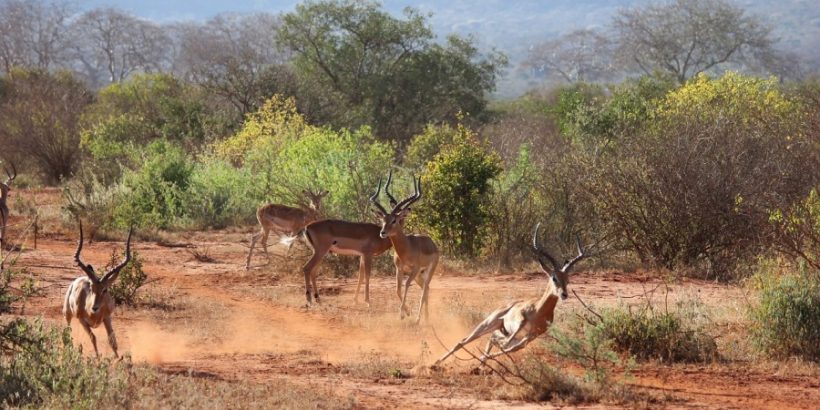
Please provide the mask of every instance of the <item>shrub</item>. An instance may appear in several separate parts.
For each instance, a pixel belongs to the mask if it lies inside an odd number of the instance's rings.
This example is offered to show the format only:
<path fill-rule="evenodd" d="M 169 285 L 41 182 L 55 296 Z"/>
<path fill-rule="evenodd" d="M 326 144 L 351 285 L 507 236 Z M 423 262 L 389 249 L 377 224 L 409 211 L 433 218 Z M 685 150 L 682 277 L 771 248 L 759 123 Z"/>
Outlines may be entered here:
<path fill-rule="evenodd" d="M 4 341 L 13 340 L 10 348 L 13 353 L 0 355 L 0 395 L 3 399 L 1 405 L 14 407 L 31 405 L 54 408 L 68 408 L 117 407 L 127 399 L 126 390 L 127 377 L 124 364 L 113 365 L 109 360 L 84 357 L 80 348 L 73 347 L 69 328 L 59 329 L 45 327 L 39 319 L 32 322 L 18 320 L 8 324 L 3 336 Z"/>
<path fill-rule="evenodd" d="M 717 347 L 714 338 L 708 335 L 692 316 L 679 312 L 657 312 L 650 306 L 625 309 L 607 309 L 602 314 L 602 318 L 598 326 L 606 337 L 610 339 L 615 349 L 641 360 L 657 359 L 663 362 L 704 362 L 717 358 Z"/>
<path fill-rule="evenodd" d="M 408 145 L 404 160 L 404 164 L 409 168 L 415 170 L 420 170 L 439 153 L 444 146 L 451 144 L 457 134 L 457 130 L 446 124 L 439 126 L 428 124 L 422 133 L 413 137 Z"/>
<path fill-rule="evenodd" d="M 490 211 L 491 180 L 502 171 L 500 158 L 487 147 L 479 142 L 472 131 L 460 124 L 457 129 L 458 135 L 436 155 L 433 161 L 427 163 L 422 179 L 422 187 L 424 194 L 424 212 L 415 214 L 419 221 L 429 227 L 434 238 L 450 253 L 466 258 L 477 255 L 486 238 L 486 229 L 491 216 Z"/>
<path fill-rule="evenodd" d="M 247 170 L 236 168 L 224 160 L 208 157 L 195 164 L 190 179 L 190 186 L 185 197 L 184 213 L 196 226 L 221 228 L 233 224 L 240 224 L 251 223 L 255 221 L 255 211 L 259 201 L 250 194 L 255 180 Z"/>
<path fill-rule="evenodd" d="M 748 311 L 748 316 L 752 323 L 751 329 L 752 339 L 756 346 L 768 355 L 775 357 L 797 356 L 816 361 L 820 360 L 820 276 L 801 268 L 798 272 L 779 275 L 771 264 L 763 264 L 759 272 L 753 277 L 751 282 L 758 295 L 757 303 L 751 305 Z"/>
<path fill-rule="evenodd" d="M 802 260 L 813 268 L 816 272 L 820 273 L 820 192 L 816 189 L 812 189 L 806 198 L 793 204 L 787 210 L 775 210 L 770 213 L 770 220 L 774 226 L 777 237 L 775 245 L 779 251 L 795 259 Z"/>
<path fill-rule="evenodd" d="M 168 228 L 179 224 L 181 219 L 185 214 L 184 206 L 188 188 L 190 184 L 193 167 L 189 159 L 179 146 L 163 140 L 157 140 L 148 145 L 142 159 L 142 165 L 138 170 L 128 171 L 123 175 L 123 184 L 132 191 L 129 200 L 121 202 L 117 209 L 117 222 L 120 227 L 128 226 L 134 223 L 140 226 L 147 226 L 159 228 Z"/>
<path fill-rule="evenodd" d="M 599 214 L 608 221 L 613 235 L 623 238 L 642 260 L 672 269 L 705 263 L 718 277 L 729 278 L 736 263 L 771 245 L 766 242 L 770 230 L 769 210 L 778 209 L 803 197 L 818 181 L 817 173 L 802 166 L 816 158 L 818 147 L 801 129 L 801 110 L 798 104 L 782 94 L 773 80 L 765 80 L 729 73 L 714 81 L 702 75 L 667 95 L 658 105 L 649 124 L 641 130 L 625 135 L 604 155 L 586 157 L 585 168 L 593 175 L 585 186 Z"/>
<path fill-rule="evenodd" d="M 87 222 L 88 238 L 93 239 L 99 229 L 111 229 L 115 227 L 117 208 L 125 202 L 130 190 L 121 183 L 116 183 L 106 186 L 97 175 L 85 169 L 81 169 L 78 174 L 64 185 L 62 194 L 63 210 L 66 214 L 67 219 L 73 223 L 78 217 Z"/>
<path fill-rule="evenodd" d="M 113 284 L 109 286 L 109 292 L 117 304 L 132 306 L 136 305 L 138 301 L 137 293 L 142 286 L 146 284 L 148 276 L 143 270 L 143 263 L 138 251 L 132 251 L 132 257 L 128 264 L 121 270 L 117 279 Z M 123 260 L 116 249 L 112 253 L 111 258 L 105 270 L 113 268 Z"/>

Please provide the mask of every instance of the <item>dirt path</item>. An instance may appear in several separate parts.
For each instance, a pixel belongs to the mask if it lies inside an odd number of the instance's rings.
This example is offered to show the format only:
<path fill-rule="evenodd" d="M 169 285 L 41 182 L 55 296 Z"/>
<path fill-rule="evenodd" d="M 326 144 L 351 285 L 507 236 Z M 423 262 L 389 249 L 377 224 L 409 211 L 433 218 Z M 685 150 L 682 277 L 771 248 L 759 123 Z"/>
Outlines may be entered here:
<path fill-rule="evenodd" d="M 211 252 L 217 263 L 200 263 L 185 249 L 140 242 L 133 247 L 146 260 L 145 268 L 153 281 L 146 290 L 153 300 L 141 309 L 118 309 L 114 322 L 122 346 L 135 360 L 153 363 L 164 371 L 268 384 L 282 379 L 309 384 L 326 384 L 342 394 L 352 396 L 363 407 L 461 408 L 536 407 L 529 403 L 475 399 L 468 389 L 440 384 L 412 370 L 419 362 L 429 363 L 445 351 L 434 338 L 432 328 L 449 345 L 465 335 L 473 322 L 465 324 L 464 313 L 485 311 L 511 300 L 538 295 L 546 284 L 540 274 L 524 274 L 486 277 L 436 276 L 431 286 L 431 320 L 420 327 L 399 319 L 393 278 L 380 276 L 371 280 L 373 306 L 354 305 L 355 280 L 320 278 L 322 305 L 305 310 L 303 288 L 297 279 L 276 277 L 269 269 L 243 271 L 246 248 L 238 244 L 245 234 L 199 233 L 183 239 Z M 717 364 L 709 366 L 641 366 L 635 373 L 634 385 L 676 398 L 669 407 L 748 408 L 810 408 L 820 400 L 820 383 L 810 376 L 786 376 L 748 364 Z M 639 303 L 642 295 L 649 295 L 659 304 L 694 297 L 719 310 L 738 310 L 745 297 L 739 288 L 700 281 L 688 281 L 668 288 L 645 273 L 613 273 L 579 274 L 573 277 L 571 287 L 588 302 L 600 304 Z M 30 301 L 25 313 L 61 322 L 60 303 L 66 285 L 78 274 L 71 261 L 75 244 L 68 238 L 41 239 L 38 249 L 24 252 L 17 265 L 29 268 L 45 294 Z M 82 258 L 101 267 L 121 242 L 88 243 Z M 381 377 L 370 379 L 350 376 L 358 365 L 401 369 L 402 378 Z M 579 301 L 572 299 L 558 307 L 562 312 L 580 308 Z M 90 350 L 86 336 L 75 328 L 73 336 Z M 451 373 L 469 372 L 469 367 L 453 362 Z M 418 289 L 411 290 L 412 306 L 418 303 Z M 101 341 L 101 351 L 108 351 Z"/>

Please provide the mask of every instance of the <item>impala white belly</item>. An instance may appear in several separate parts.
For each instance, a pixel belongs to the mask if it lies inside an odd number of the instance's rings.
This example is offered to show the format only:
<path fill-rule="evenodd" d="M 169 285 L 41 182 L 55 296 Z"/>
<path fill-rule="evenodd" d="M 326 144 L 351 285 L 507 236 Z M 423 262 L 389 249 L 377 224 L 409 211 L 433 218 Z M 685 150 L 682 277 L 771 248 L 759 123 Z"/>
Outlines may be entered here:
<path fill-rule="evenodd" d="M 362 252 L 352 249 L 335 246 L 331 246 L 330 248 L 330 252 L 335 253 L 333 254 L 352 256 L 362 256 Z"/>

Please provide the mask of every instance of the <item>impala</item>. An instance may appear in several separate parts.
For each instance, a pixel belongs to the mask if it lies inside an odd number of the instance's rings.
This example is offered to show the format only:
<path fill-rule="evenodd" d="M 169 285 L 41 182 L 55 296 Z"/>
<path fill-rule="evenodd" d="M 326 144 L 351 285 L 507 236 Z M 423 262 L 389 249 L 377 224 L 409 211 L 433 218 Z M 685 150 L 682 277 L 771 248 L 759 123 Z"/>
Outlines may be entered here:
<path fill-rule="evenodd" d="M 343 255 L 360 256 L 360 263 L 358 279 L 354 300 L 357 304 L 362 281 L 365 283 L 365 303 L 370 306 L 369 289 L 369 281 L 373 257 L 380 255 L 392 247 L 392 243 L 388 238 L 380 236 L 381 227 L 372 223 L 361 223 L 336 220 L 322 220 L 310 224 L 305 228 L 304 236 L 314 252 L 311 258 L 303 267 L 305 282 L 307 305 L 311 305 L 311 288 L 313 292 L 313 300 L 319 302 L 318 288 L 316 282 L 318 267 L 323 257 L 329 252 Z M 395 199 L 387 192 L 392 205 L 396 204 Z M 392 178 L 392 171 L 388 176 L 388 184 Z"/>
<path fill-rule="evenodd" d="M 385 186 L 386 193 L 393 203 L 393 209 L 389 212 L 377 201 L 381 188 L 381 179 L 375 193 L 370 197 L 370 201 L 377 207 L 377 214 L 382 220 L 382 224 L 379 234 L 380 238 L 388 238 L 395 250 L 394 261 L 396 269 L 397 295 L 400 301 L 400 319 L 404 318 L 405 314 L 410 315 L 406 305 L 407 296 L 411 283 L 415 280 L 422 290 L 421 298 L 416 323 L 420 321 L 423 309 L 426 320 L 429 314 L 428 309 L 429 286 L 439 259 L 439 252 L 436 245 L 429 236 L 412 234 L 407 236 L 403 231 L 403 225 L 410 211 L 410 206 L 421 198 L 420 180 L 414 179 L 415 193 L 396 204 L 393 197 L 389 193 L 390 177 Z M 404 291 L 402 294 L 402 276 L 406 275 Z"/>
<path fill-rule="evenodd" d="M 249 252 L 246 263 L 246 270 L 250 268 L 252 254 L 255 243 L 261 237 L 261 245 L 267 257 L 268 255 L 267 244 L 268 236 L 271 231 L 279 235 L 286 235 L 290 237 L 285 240 L 288 245 L 286 256 L 288 255 L 296 235 L 310 223 L 319 219 L 321 212 L 321 201 L 328 194 L 327 190 L 315 193 L 304 189 L 303 193 L 308 199 L 308 204 L 304 204 L 297 208 L 279 204 L 269 204 L 259 207 L 256 214 L 261 227 L 260 232 L 252 236 Z"/>
<path fill-rule="evenodd" d="M 516 351 L 524 347 L 530 342 L 545 332 L 553 321 L 554 313 L 559 297 L 564 301 L 567 297 L 567 287 L 570 269 L 585 256 L 584 250 L 579 238 L 576 238 L 578 255 L 561 265 L 547 252 L 539 247 L 537 239 L 540 224 L 536 226 L 532 245 L 544 273 L 551 277 L 550 285 L 540 298 L 514 302 L 493 312 L 488 316 L 466 337 L 458 343 L 434 364 L 435 367 L 470 342 L 488 333 L 492 334 L 480 359 L 482 364 L 488 359 Z M 501 352 L 489 354 L 494 346 L 498 347 Z"/>
<path fill-rule="evenodd" d="M 0 266 L 2 266 L 3 256 L 6 246 L 6 230 L 9 217 L 9 209 L 7 203 L 8 196 L 11 184 L 17 175 L 17 170 L 13 163 L 11 163 L 13 173 L 9 172 L 8 168 L 6 168 L 4 164 L 4 169 L 8 177 L 5 182 L 0 183 Z"/>
<path fill-rule="evenodd" d="M 116 357 L 118 358 L 117 343 L 111 321 L 113 312 L 115 308 L 115 301 L 108 291 L 110 286 L 117 278 L 120 272 L 129 262 L 131 258 L 130 246 L 133 226 L 129 231 L 126 243 L 125 258 L 121 263 L 105 273 L 102 277 L 98 277 L 93 267 L 82 262 L 80 255 L 83 244 L 83 233 L 81 220 L 79 224 L 80 237 L 74 257 L 76 265 L 86 274 L 75 279 L 68 288 L 64 299 L 63 312 L 67 325 L 70 326 L 72 318 L 76 317 L 91 340 L 96 355 L 99 356 L 97 347 L 96 338 L 91 329 L 96 328 L 103 322 L 107 334 L 109 343 Z"/>

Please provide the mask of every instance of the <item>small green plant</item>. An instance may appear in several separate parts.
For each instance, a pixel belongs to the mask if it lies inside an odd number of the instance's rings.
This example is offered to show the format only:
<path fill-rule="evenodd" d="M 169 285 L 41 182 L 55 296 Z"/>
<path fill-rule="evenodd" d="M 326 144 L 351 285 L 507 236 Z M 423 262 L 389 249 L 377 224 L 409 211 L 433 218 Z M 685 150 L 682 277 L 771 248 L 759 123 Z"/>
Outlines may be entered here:
<path fill-rule="evenodd" d="M 613 368 L 623 366 L 620 358 L 613 349 L 613 343 L 601 325 L 594 326 L 589 323 L 578 320 L 570 325 L 570 332 L 564 332 L 555 327 L 550 330 L 558 343 L 549 345 L 557 355 L 580 365 L 585 371 L 585 381 L 600 385 L 608 382 Z"/>
<path fill-rule="evenodd" d="M 688 312 L 683 310 L 659 312 L 650 304 L 636 307 L 608 309 L 603 311 L 598 326 L 606 337 L 610 339 L 615 350 L 629 354 L 640 360 L 656 359 L 665 362 L 704 362 L 717 358 L 717 346 L 713 337 L 706 332 L 695 316 L 699 312 Z"/>
<path fill-rule="evenodd" d="M 774 272 L 773 266 L 764 265 L 751 281 L 758 294 L 758 301 L 749 308 L 748 316 L 751 321 L 751 333 L 753 342 L 760 350 L 773 357 L 799 356 L 814 361 L 820 360 L 820 276 L 811 272 L 805 267 L 796 272 L 779 275 Z"/>
<path fill-rule="evenodd" d="M 108 289 L 117 304 L 132 306 L 136 305 L 138 301 L 138 291 L 147 281 L 147 275 L 143 270 L 143 263 L 138 251 L 132 251 L 132 257 L 130 262 L 121 270 L 117 279 Z M 105 269 L 110 269 L 118 265 L 121 261 L 121 257 L 116 249 L 114 250 L 109 263 Z"/>

